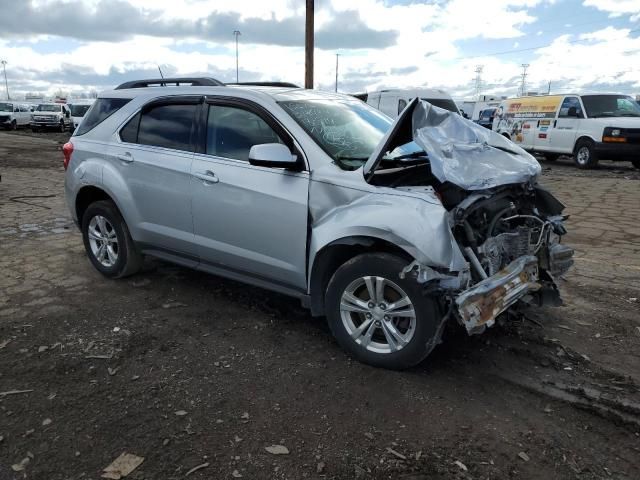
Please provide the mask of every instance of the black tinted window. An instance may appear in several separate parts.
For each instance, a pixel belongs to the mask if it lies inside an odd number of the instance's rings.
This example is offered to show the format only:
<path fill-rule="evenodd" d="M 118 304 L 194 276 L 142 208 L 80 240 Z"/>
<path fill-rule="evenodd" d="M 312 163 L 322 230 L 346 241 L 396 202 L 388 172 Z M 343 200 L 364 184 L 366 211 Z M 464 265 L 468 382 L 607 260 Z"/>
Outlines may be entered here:
<path fill-rule="evenodd" d="M 190 139 L 193 121 L 198 105 L 192 104 L 170 104 L 153 107 L 142 113 L 139 125 L 137 143 L 174 149 L 179 150 L 192 151 Z"/>
<path fill-rule="evenodd" d="M 122 141 L 130 143 L 136 143 L 138 135 L 138 129 L 140 121 L 140 113 L 138 113 L 127 122 L 127 123 L 120 131 L 120 136 Z"/>
<path fill-rule="evenodd" d="M 85 134 L 128 103 L 131 99 L 114 98 L 116 99 L 105 98 L 101 98 L 96 100 L 89 110 L 86 114 L 82 122 L 74 134 L 75 136 Z"/>
<path fill-rule="evenodd" d="M 562 103 L 558 117 L 561 118 L 583 118 L 580 102 L 577 97 L 566 97 Z"/>
<path fill-rule="evenodd" d="M 250 148 L 255 145 L 269 143 L 284 143 L 280 138 L 263 119 L 254 113 L 236 107 L 218 106 L 210 106 L 208 116 L 206 153 L 222 157 L 248 161 Z"/>

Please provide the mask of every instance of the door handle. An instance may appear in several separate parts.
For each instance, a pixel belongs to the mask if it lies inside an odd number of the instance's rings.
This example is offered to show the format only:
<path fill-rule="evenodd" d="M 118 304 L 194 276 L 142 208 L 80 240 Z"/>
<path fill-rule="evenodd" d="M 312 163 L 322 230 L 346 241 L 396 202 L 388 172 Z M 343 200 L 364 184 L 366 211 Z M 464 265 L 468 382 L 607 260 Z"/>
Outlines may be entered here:
<path fill-rule="evenodd" d="M 215 173 L 209 170 L 208 170 L 203 173 L 198 173 L 194 174 L 195 177 L 205 182 L 211 184 L 220 182 L 219 181 L 219 180 Z"/>
<path fill-rule="evenodd" d="M 556 128 L 557 122 L 557 120 L 554 120 L 553 127 Z"/>
<path fill-rule="evenodd" d="M 134 159 L 131 153 L 129 152 L 125 152 L 124 154 L 120 154 L 116 155 L 116 158 L 121 161 L 126 163 L 130 163 L 133 162 Z"/>

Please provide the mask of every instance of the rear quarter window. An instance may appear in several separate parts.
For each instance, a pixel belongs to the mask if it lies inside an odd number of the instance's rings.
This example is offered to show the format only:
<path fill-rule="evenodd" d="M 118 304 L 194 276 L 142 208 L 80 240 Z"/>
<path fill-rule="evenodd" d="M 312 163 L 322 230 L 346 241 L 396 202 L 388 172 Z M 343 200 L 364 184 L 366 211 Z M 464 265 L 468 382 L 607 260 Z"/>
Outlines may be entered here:
<path fill-rule="evenodd" d="M 129 102 L 132 99 L 118 98 L 101 98 L 96 100 L 84 117 L 82 122 L 74 135 L 82 135 L 90 131 Z"/>

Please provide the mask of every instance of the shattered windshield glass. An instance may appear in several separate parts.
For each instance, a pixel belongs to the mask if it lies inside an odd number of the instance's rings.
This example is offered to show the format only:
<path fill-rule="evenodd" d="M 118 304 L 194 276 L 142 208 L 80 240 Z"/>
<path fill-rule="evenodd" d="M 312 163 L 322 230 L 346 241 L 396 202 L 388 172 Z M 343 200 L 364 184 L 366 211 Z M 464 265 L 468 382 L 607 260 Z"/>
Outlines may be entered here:
<path fill-rule="evenodd" d="M 337 100 L 305 100 L 301 101 L 284 101 L 279 103 L 293 118 L 340 167 L 347 170 L 354 170 L 362 166 L 367 160 L 392 124 L 392 120 L 381 112 L 359 101 Z M 421 149 L 413 143 L 397 148 L 391 155 L 395 156 L 405 154 Z"/>
<path fill-rule="evenodd" d="M 533 179 L 542 172 L 540 165 L 534 157 L 501 135 L 449 111 L 433 106 L 426 102 L 422 101 L 417 104 L 412 116 L 414 141 L 427 153 L 433 174 L 442 182 L 450 182 L 466 190 L 479 190 L 507 184 L 523 183 Z"/>

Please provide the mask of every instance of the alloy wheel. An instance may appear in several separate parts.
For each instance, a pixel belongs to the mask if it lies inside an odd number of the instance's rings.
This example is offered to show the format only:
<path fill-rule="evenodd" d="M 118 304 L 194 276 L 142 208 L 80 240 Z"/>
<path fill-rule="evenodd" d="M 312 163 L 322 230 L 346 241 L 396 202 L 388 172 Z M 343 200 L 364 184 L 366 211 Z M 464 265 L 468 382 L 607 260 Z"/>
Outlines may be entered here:
<path fill-rule="evenodd" d="M 88 238 L 92 253 L 99 263 L 105 267 L 113 267 L 118 260 L 119 248 L 117 235 L 115 230 L 112 225 L 104 216 L 96 215 L 90 220 L 88 228 Z"/>
<path fill-rule="evenodd" d="M 395 283 L 385 278 L 378 276 L 366 276 L 357 279 L 350 283 L 342 294 L 340 305 L 340 314 L 344 326 L 354 342 L 372 352 L 386 354 L 395 352 L 402 349 L 410 342 L 414 335 L 416 327 L 416 313 L 413 305 L 408 295 Z"/>

